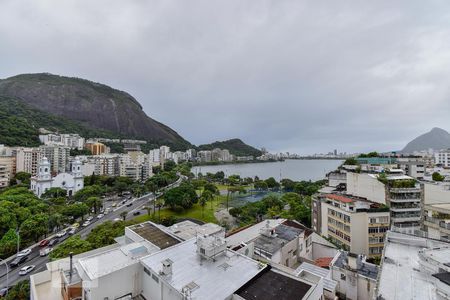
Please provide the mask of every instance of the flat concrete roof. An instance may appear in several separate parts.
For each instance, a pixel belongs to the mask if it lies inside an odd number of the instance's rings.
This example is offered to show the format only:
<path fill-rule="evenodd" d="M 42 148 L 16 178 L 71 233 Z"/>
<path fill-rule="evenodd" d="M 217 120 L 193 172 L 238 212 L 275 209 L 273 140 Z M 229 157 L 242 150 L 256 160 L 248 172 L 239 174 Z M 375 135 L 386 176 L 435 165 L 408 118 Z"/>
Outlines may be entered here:
<path fill-rule="evenodd" d="M 166 232 L 162 230 L 151 222 L 145 222 L 139 224 L 128 227 L 131 230 L 146 240 L 150 242 L 159 248 L 164 249 L 172 246 L 178 244 L 180 240 Z"/>
<path fill-rule="evenodd" d="M 395 300 L 412 299 L 436 299 L 436 294 L 432 276 L 421 266 L 420 261 L 419 252 L 423 253 L 424 249 L 428 249 L 435 252 L 426 254 L 431 255 L 436 259 L 442 259 L 450 260 L 449 252 L 447 250 L 438 256 L 438 248 L 450 246 L 450 244 L 434 240 L 388 231 L 386 238 L 384 252 L 377 290 L 377 296 L 381 299 L 391 299 Z"/>
<path fill-rule="evenodd" d="M 216 256 L 214 260 L 207 260 L 201 257 L 197 252 L 196 238 L 180 243 L 172 247 L 148 256 L 141 259 L 142 265 L 158 275 L 162 269 L 162 262 L 168 259 L 172 262 L 172 275 L 164 277 L 164 280 L 181 293 L 184 286 L 197 286 L 191 293 L 193 299 L 224 299 L 229 297 L 239 288 L 262 271 L 263 267 L 257 262 L 249 258 L 234 251 L 226 250 L 221 254 Z"/>

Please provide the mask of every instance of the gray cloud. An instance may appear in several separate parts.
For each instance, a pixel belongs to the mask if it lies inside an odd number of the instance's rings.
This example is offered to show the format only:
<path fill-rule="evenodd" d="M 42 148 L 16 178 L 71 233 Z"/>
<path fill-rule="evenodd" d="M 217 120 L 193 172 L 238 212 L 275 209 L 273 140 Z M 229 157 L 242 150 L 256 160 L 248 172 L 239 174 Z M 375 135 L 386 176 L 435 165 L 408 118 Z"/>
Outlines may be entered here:
<path fill-rule="evenodd" d="M 450 4 L 446 1 L 383 1 L 366 2 L 352 1 L 125 1 L 102 0 L 40 1 L 2 0 L 0 12 L 0 78 L 22 73 L 45 72 L 86 78 L 128 91 L 140 101 L 148 115 L 172 127 L 190 141 L 197 144 L 239 136 L 248 143 L 273 149 L 304 153 L 337 149 L 344 151 L 392 150 L 402 148 L 407 141 L 435 126 L 450 130 L 450 108 L 448 79 L 450 74 Z"/>

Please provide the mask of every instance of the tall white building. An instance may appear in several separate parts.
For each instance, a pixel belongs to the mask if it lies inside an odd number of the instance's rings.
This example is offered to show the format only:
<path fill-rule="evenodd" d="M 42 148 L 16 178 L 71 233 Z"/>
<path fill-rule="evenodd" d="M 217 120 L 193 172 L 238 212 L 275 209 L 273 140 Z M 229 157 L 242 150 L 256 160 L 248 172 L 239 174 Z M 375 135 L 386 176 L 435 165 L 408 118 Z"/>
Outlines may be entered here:
<path fill-rule="evenodd" d="M 75 149 L 82 150 L 84 147 L 85 142 L 85 138 L 84 138 L 77 134 L 42 134 L 44 135 L 39 135 L 39 138 L 41 142 L 45 145 L 49 145 L 66 146 L 72 148 L 70 149 Z"/>
<path fill-rule="evenodd" d="M 437 164 L 442 165 L 442 166 L 447 168 L 450 167 L 450 149 L 445 149 L 447 150 L 442 150 L 436 153 L 435 154 L 435 164 Z"/>
<path fill-rule="evenodd" d="M 39 148 L 29 148 L 21 147 L 15 149 L 16 163 L 16 172 L 25 172 L 30 174 L 34 177 L 37 173 L 38 166 L 40 159 L 40 152 Z"/>
<path fill-rule="evenodd" d="M 67 195 L 71 196 L 84 187 L 84 178 L 82 168 L 82 164 L 80 160 L 75 160 L 72 164 L 70 173 L 60 173 L 56 176 L 52 178 L 51 171 L 51 164 L 45 156 L 39 164 L 37 176 L 31 178 L 31 190 L 39 197 L 51 188 L 55 188 L 56 187 L 61 188 L 67 191 Z"/>
<path fill-rule="evenodd" d="M 48 145 L 44 145 L 39 147 L 40 157 L 46 157 L 51 165 L 51 172 L 55 173 L 59 173 L 68 171 L 69 160 L 70 156 L 70 148 L 65 146 Z"/>

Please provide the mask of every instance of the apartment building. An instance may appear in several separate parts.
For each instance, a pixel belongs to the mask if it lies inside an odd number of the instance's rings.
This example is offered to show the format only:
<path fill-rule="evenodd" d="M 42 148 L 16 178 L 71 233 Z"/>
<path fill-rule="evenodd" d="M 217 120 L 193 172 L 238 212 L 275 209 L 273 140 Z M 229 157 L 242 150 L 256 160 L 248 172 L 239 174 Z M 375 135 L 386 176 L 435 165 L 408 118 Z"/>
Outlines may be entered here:
<path fill-rule="evenodd" d="M 295 269 L 300 263 L 304 261 L 313 263 L 321 259 L 334 257 L 337 252 L 336 246 L 330 243 L 299 222 L 285 219 L 269 219 L 227 234 L 226 239 L 229 248 L 257 260 L 272 263 L 286 267 Z"/>
<path fill-rule="evenodd" d="M 70 147 L 51 145 L 45 145 L 39 147 L 40 154 L 40 158 L 46 157 L 51 165 L 51 172 L 56 174 L 65 172 L 69 171 L 69 169 Z"/>
<path fill-rule="evenodd" d="M 52 134 L 43 134 L 39 135 L 39 138 L 40 142 L 46 145 L 50 145 L 65 146 L 69 147 L 72 149 L 76 149 L 80 150 L 84 149 L 85 139 L 78 134 L 56 134 L 50 133 Z"/>
<path fill-rule="evenodd" d="M 367 201 L 366 199 L 342 194 L 321 194 L 313 198 L 312 212 L 313 228 L 317 233 L 330 239 L 336 244 L 346 250 L 371 257 L 376 257 L 381 255 L 383 247 L 385 232 L 389 230 L 390 218 L 389 208 L 383 206 L 378 203 Z"/>
<path fill-rule="evenodd" d="M 347 172 L 347 194 L 353 195 L 359 197 L 365 198 L 370 201 L 382 204 L 385 204 L 391 208 L 391 224 L 393 227 L 412 231 L 420 227 L 421 205 L 423 194 L 423 187 L 413 178 L 404 174 L 403 170 L 395 169 L 390 169 L 389 172 L 378 174 L 365 173 Z"/>
<path fill-rule="evenodd" d="M 3 166 L 3 168 L 5 176 L 7 176 L 8 180 L 3 182 L 7 185 L 5 186 L 9 186 L 9 179 L 13 178 L 15 176 L 16 172 L 16 160 L 15 156 L 9 155 L 7 156 L 0 156 L 0 166 Z"/>
<path fill-rule="evenodd" d="M 87 142 L 89 143 L 85 143 L 85 149 L 89 150 L 92 154 L 93 155 L 99 155 L 106 154 L 110 153 L 110 148 L 105 145 L 105 144 L 98 142 Z"/>
<path fill-rule="evenodd" d="M 14 154 L 16 158 L 16 172 L 25 172 L 30 174 L 33 176 L 37 175 L 38 165 L 41 158 L 41 154 L 39 148 L 29 148 L 22 147 L 14 149 Z"/>
<path fill-rule="evenodd" d="M 8 186 L 9 186 L 10 176 L 9 178 L 10 174 L 8 171 L 6 166 L 4 165 L 0 165 L 0 189 L 4 188 Z"/>
<path fill-rule="evenodd" d="M 436 165 L 439 165 L 445 168 L 450 168 L 450 149 L 444 149 L 446 150 L 442 150 L 434 154 L 435 162 Z"/>
<path fill-rule="evenodd" d="M 228 248 L 224 237 L 218 233 L 211 235 L 203 234 L 184 240 L 174 235 L 163 226 L 148 222 L 125 228 L 125 236 L 117 239 L 119 243 L 68 258 L 48 263 L 45 271 L 30 276 L 30 291 L 32 300 L 50 299 L 54 300 L 71 299 L 89 300 L 94 299 L 150 299 L 154 300 L 211 299 L 230 299 L 239 300 L 264 299 L 268 295 L 275 299 L 299 299 L 317 300 L 322 299 L 324 291 L 322 278 L 304 270 L 298 275 L 285 272 L 275 266 L 263 264 Z"/>
<path fill-rule="evenodd" d="M 424 179 L 426 168 L 426 162 L 425 160 L 421 158 L 411 157 L 403 157 L 397 159 L 397 164 L 398 168 L 403 170 L 405 174 L 409 176 L 420 180 Z"/>

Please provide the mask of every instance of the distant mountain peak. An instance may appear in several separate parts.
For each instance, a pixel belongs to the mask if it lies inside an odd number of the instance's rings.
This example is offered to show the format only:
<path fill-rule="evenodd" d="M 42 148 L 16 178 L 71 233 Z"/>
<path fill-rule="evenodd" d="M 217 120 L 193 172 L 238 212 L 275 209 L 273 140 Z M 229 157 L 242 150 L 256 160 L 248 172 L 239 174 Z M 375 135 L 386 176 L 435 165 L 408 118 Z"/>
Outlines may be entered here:
<path fill-rule="evenodd" d="M 406 153 L 412 153 L 416 151 L 421 151 L 430 149 L 438 150 L 443 149 L 450 148 L 450 135 L 447 131 L 443 129 L 438 127 L 434 127 L 428 132 L 419 136 L 411 141 L 405 147 L 401 152 Z"/>

